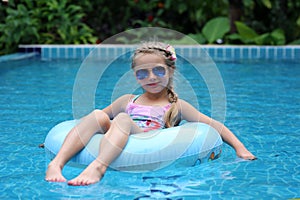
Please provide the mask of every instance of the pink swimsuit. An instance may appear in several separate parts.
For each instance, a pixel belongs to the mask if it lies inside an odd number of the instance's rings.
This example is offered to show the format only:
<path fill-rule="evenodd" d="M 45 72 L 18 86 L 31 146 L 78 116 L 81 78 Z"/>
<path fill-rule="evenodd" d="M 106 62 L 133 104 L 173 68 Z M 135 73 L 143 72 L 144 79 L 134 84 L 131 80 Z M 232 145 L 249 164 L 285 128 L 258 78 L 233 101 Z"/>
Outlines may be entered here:
<path fill-rule="evenodd" d="M 151 131 L 149 130 L 161 129 L 165 127 L 164 116 L 165 112 L 171 107 L 171 104 L 161 107 L 163 106 L 150 106 L 142 105 L 134 103 L 135 101 L 140 95 L 138 95 L 133 98 L 131 102 L 129 102 L 126 108 L 126 113 L 129 114 L 132 119 L 139 127 L 143 129 L 144 132 Z"/>

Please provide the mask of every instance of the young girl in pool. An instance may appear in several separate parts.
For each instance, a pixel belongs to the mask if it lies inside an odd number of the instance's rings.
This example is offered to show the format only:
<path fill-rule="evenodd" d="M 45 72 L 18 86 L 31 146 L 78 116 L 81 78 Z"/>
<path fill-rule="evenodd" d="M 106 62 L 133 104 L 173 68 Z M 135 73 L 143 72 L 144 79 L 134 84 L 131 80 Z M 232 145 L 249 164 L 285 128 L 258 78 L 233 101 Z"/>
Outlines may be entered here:
<path fill-rule="evenodd" d="M 133 56 L 132 63 L 132 68 L 138 82 L 144 90 L 143 94 L 137 96 L 129 94 L 120 97 L 111 104 L 102 110 L 95 110 L 80 120 L 82 121 L 69 132 L 60 150 L 54 159 L 50 162 L 47 170 L 45 180 L 53 182 L 65 182 L 66 180 L 62 174 L 62 170 L 65 164 L 78 152 L 85 146 L 93 135 L 97 132 L 106 133 L 100 143 L 99 155 L 80 175 L 68 182 L 69 185 L 89 185 L 97 182 L 102 178 L 111 162 L 121 153 L 127 142 L 129 135 L 152 130 L 172 127 L 178 125 L 181 120 L 185 120 L 191 122 L 202 122 L 208 124 L 217 130 L 221 136 L 223 140 L 234 148 L 238 157 L 245 159 L 252 160 L 256 157 L 250 152 L 246 148 L 230 130 L 222 124 L 205 115 L 200 112 L 187 102 L 178 98 L 173 88 L 173 78 L 175 67 L 176 54 L 172 47 L 163 43 L 155 42 L 148 42 L 137 48 Z"/>

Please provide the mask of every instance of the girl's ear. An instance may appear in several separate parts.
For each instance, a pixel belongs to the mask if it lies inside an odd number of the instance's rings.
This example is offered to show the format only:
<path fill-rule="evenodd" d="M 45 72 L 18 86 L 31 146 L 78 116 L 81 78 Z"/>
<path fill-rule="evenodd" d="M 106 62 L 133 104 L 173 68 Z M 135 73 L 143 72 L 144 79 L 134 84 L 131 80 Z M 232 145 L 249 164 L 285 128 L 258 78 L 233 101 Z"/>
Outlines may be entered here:
<path fill-rule="evenodd" d="M 174 73 L 175 69 L 174 71 L 174 66 L 170 66 L 169 68 L 168 66 L 169 76 L 172 77 L 173 77 Z"/>

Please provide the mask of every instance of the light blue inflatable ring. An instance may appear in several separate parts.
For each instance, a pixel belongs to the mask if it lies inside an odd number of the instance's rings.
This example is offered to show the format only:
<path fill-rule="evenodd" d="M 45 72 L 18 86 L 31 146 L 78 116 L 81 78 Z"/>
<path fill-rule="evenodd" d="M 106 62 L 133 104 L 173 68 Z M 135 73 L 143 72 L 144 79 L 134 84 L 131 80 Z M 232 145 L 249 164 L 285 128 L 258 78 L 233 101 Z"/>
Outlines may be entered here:
<path fill-rule="evenodd" d="M 130 136 L 127 144 L 120 155 L 109 165 L 111 169 L 126 171 L 143 171 L 156 170 L 168 166 L 173 166 L 177 167 L 184 166 L 192 166 L 218 158 L 221 152 L 221 147 L 223 143 L 221 138 L 217 131 L 208 125 L 201 123 L 193 123 L 187 122 L 182 125 L 175 127 L 131 135 Z M 75 120 L 70 120 L 58 124 L 49 131 L 44 143 L 46 154 L 49 159 L 53 159 L 59 150 L 67 134 L 79 121 Z M 69 164 L 81 165 L 85 166 L 92 162 L 97 157 L 99 150 L 99 145 L 103 134 L 95 134 L 86 146 L 69 161 Z"/>

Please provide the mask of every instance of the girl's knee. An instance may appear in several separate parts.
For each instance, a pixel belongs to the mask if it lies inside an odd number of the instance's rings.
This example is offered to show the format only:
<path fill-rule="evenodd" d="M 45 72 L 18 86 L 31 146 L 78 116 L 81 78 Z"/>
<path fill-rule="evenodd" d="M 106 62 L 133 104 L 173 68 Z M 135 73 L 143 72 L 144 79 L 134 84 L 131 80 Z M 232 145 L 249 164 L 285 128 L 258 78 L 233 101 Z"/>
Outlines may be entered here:
<path fill-rule="evenodd" d="M 105 132 L 109 129 L 110 125 L 110 119 L 108 115 L 103 111 L 98 109 L 95 109 L 92 113 L 96 119 L 96 120 L 101 128 L 103 132 Z"/>
<path fill-rule="evenodd" d="M 109 118 L 107 114 L 101 110 L 96 109 L 92 112 L 93 114 L 96 118 L 98 120 L 103 120 L 101 121 L 105 120 L 109 120 Z"/>
<path fill-rule="evenodd" d="M 125 133 L 130 134 L 130 130 L 132 125 L 132 121 L 130 117 L 127 113 L 119 113 L 114 119 L 112 123 L 113 126 L 117 128 L 123 132 L 127 132 Z"/>
<path fill-rule="evenodd" d="M 130 122 L 131 120 L 130 116 L 126 113 L 122 112 L 123 113 L 119 113 L 114 119 L 114 120 L 121 121 Z"/>

